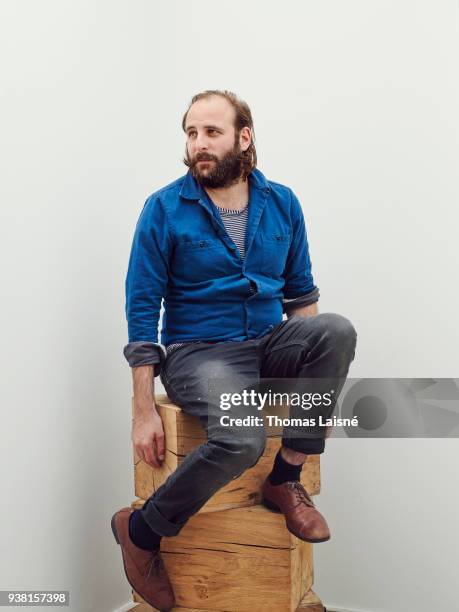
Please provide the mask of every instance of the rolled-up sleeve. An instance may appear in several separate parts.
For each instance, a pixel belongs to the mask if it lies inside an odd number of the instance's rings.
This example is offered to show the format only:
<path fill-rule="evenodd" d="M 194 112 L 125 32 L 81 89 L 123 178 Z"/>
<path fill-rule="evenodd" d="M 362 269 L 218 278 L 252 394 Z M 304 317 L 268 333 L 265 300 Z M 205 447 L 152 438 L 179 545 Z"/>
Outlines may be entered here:
<path fill-rule="evenodd" d="M 124 355 L 132 368 L 141 365 L 160 364 L 164 349 L 158 342 L 158 324 L 162 300 L 166 294 L 169 275 L 169 263 L 172 250 L 172 240 L 166 212 L 159 197 L 153 196 L 146 201 L 137 224 L 133 240 L 125 286 L 126 292 L 126 313 L 129 341 L 124 350 Z M 155 375 L 159 374 L 159 368 L 155 368 Z"/>
<path fill-rule="evenodd" d="M 318 302 L 320 295 L 319 289 L 317 287 L 310 292 L 300 297 L 293 299 L 283 299 L 283 312 L 288 315 L 290 312 L 299 308 L 312 305 L 314 303 Z"/>
<path fill-rule="evenodd" d="M 292 238 L 285 268 L 284 275 L 285 283 L 284 290 L 284 299 L 291 300 L 305 296 L 309 294 L 316 302 L 318 298 L 318 289 L 315 285 L 311 270 L 311 262 L 304 218 L 300 203 L 292 191 L 291 198 Z"/>
<path fill-rule="evenodd" d="M 160 343 L 142 342 L 130 342 L 124 347 L 123 352 L 125 357 L 128 362 L 130 367 L 136 367 L 146 365 L 152 365 L 161 364 L 163 359 L 166 357 L 166 352 L 164 347 Z M 155 369 L 155 375 L 156 373 L 156 367 Z"/>

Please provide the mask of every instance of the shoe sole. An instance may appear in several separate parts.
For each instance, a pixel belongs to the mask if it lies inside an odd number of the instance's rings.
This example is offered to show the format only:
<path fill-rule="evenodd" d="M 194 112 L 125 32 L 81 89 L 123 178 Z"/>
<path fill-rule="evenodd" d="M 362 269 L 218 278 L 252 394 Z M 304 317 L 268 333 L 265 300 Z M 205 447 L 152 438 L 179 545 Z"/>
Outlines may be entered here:
<path fill-rule="evenodd" d="M 162 609 L 158 607 L 158 605 L 148 600 L 149 599 L 136 588 L 131 582 L 128 576 L 124 560 L 124 555 L 122 555 L 123 561 L 123 566 L 126 578 L 133 590 L 141 596 L 148 604 L 157 609 L 161 612 L 170 612 L 173 608 Z M 116 527 L 116 512 L 111 519 L 111 528 L 115 539 L 117 544 L 121 546 L 118 535 Z"/>
<path fill-rule="evenodd" d="M 313 544 L 318 543 L 329 541 L 331 536 L 325 538 L 315 539 L 310 538 L 306 538 L 293 530 L 289 526 L 286 521 L 286 526 L 289 532 L 291 533 L 299 539 Z M 265 497 L 262 497 L 261 503 L 266 507 L 274 512 L 283 514 L 281 510 L 278 505 L 273 502 Z"/>
<path fill-rule="evenodd" d="M 120 543 L 117 532 L 115 522 L 116 514 L 112 516 L 111 523 L 111 528 L 115 539 L 118 545 L 120 545 Z"/>

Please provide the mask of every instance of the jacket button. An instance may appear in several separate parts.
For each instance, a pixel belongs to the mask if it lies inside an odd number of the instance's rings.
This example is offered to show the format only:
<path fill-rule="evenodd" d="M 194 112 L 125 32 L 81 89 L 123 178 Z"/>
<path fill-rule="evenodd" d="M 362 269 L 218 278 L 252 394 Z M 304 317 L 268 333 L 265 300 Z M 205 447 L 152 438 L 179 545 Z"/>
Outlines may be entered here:
<path fill-rule="evenodd" d="M 201 248 L 205 246 L 205 242 L 204 241 L 200 241 L 199 244 L 199 245 Z"/>

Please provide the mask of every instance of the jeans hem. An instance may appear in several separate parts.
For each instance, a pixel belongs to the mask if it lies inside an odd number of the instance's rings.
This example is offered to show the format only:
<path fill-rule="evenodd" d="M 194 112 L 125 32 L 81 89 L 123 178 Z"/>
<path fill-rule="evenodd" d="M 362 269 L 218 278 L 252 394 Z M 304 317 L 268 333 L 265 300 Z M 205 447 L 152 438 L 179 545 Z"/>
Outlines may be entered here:
<path fill-rule="evenodd" d="M 325 449 L 325 438 L 282 438 L 282 445 L 285 447 L 300 453 L 308 454 L 322 454 Z"/>
<path fill-rule="evenodd" d="M 149 500 L 140 511 L 142 512 L 142 516 L 149 526 L 156 534 L 167 537 L 176 536 L 186 523 L 173 523 L 163 517 L 161 514 L 153 504 L 153 502 Z"/>

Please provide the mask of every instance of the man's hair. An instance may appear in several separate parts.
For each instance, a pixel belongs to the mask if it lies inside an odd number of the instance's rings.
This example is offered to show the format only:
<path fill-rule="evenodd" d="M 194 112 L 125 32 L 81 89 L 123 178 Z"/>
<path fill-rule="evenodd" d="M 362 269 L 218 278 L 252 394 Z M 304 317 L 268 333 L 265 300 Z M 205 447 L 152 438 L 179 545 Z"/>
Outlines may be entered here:
<path fill-rule="evenodd" d="M 193 96 L 191 101 L 182 119 L 182 129 L 185 131 L 186 120 L 188 112 L 193 104 L 199 100 L 213 96 L 219 96 L 224 98 L 232 105 L 235 110 L 235 120 L 234 125 L 236 132 L 236 139 L 239 135 L 242 127 L 249 127 L 251 131 L 251 143 L 247 150 L 241 153 L 242 157 L 241 167 L 242 173 L 242 178 L 245 180 L 250 172 L 257 166 L 257 157 L 255 145 L 255 136 L 252 116 L 250 108 L 246 102 L 238 98 L 238 96 L 232 92 L 225 90 L 206 90 Z"/>

